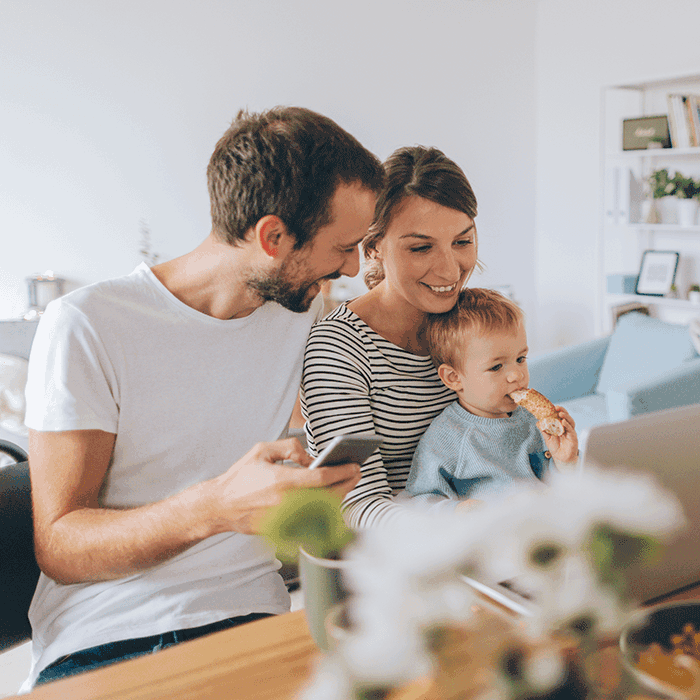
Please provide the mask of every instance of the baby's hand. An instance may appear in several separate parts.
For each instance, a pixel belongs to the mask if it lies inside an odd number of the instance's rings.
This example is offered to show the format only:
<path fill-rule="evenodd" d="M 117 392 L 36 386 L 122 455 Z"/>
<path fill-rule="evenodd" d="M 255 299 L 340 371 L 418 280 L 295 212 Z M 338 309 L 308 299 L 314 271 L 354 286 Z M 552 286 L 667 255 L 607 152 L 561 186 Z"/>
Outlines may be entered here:
<path fill-rule="evenodd" d="M 460 501 L 456 508 L 456 512 L 468 512 L 483 505 L 484 501 L 480 499 L 469 498 Z"/>
<path fill-rule="evenodd" d="M 576 463 L 579 451 L 578 440 L 575 428 L 575 422 L 568 412 L 560 406 L 556 406 L 559 417 L 564 427 L 564 433 L 560 436 L 556 436 L 543 432 L 543 436 L 547 447 L 556 461 L 562 463 Z"/>

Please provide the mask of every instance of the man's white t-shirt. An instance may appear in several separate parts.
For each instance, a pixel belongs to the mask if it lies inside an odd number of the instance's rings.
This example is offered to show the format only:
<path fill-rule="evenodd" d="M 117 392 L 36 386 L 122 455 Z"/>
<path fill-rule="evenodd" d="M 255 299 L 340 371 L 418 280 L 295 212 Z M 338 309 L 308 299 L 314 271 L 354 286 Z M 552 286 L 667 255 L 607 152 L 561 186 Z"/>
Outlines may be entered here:
<path fill-rule="evenodd" d="M 144 263 L 128 276 L 91 285 L 50 303 L 41 320 L 31 350 L 27 390 L 26 425 L 37 431 L 96 429 L 116 434 L 114 453 L 99 500 L 103 507 L 127 508 L 155 502 L 224 472 L 258 442 L 284 437 L 299 388 L 303 354 L 308 331 L 321 312 L 320 296 L 306 314 L 294 313 L 268 302 L 243 319 L 220 320 L 201 313 L 182 303 L 162 285 Z M 260 538 L 231 532 L 206 539 L 173 558 L 136 575 L 100 583 L 61 585 L 42 574 L 29 612 L 33 633 L 33 665 L 24 688 L 28 689 L 43 668 L 66 654 L 101 644 L 200 626 L 222 619 L 252 613 L 281 613 L 289 610 L 289 596 L 278 572 L 279 564 Z"/>

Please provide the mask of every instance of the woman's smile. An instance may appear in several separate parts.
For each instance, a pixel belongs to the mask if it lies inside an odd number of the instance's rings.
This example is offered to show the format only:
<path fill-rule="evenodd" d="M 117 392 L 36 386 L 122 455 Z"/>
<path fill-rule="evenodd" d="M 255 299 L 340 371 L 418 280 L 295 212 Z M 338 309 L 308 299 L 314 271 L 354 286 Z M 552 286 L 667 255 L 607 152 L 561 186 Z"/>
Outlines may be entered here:
<path fill-rule="evenodd" d="M 426 283 L 422 283 L 423 285 L 428 287 L 432 292 L 439 294 L 451 294 L 458 289 L 458 282 L 454 282 L 454 283 L 448 286 L 443 286 L 431 285 Z"/>

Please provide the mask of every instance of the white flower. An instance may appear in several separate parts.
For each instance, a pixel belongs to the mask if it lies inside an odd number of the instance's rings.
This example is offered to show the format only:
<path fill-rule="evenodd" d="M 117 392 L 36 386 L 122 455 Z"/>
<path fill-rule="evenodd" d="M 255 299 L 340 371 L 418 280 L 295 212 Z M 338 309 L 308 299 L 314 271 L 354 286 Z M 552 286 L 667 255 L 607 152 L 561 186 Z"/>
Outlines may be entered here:
<path fill-rule="evenodd" d="M 553 474 L 546 488 L 513 491 L 498 502 L 464 513 L 406 509 L 405 516 L 381 527 L 363 531 L 350 552 L 346 581 L 353 594 L 349 603 L 350 635 L 338 648 L 336 659 L 319 669 L 317 681 L 303 700 L 340 700 L 358 684 L 397 686 L 431 672 L 433 662 L 426 643 L 426 633 L 431 627 L 465 623 L 471 617 L 477 595 L 459 576 L 467 569 L 470 576 L 488 583 L 512 578 L 533 595 L 535 615 L 520 622 L 530 639 L 546 639 L 553 630 L 574 628 L 584 634 L 616 631 L 627 613 L 614 590 L 601 585 L 590 554 L 591 535 L 602 524 L 623 535 L 667 537 L 684 522 L 678 500 L 649 478 L 588 468 L 583 472 Z M 554 683 L 562 672 L 561 661 L 544 651 L 530 659 L 527 674 L 533 684 L 542 688 Z M 493 688 L 494 698 L 503 696 L 503 687 Z"/>
<path fill-rule="evenodd" d="M 352 683 L 348 675 L 347 670 L 340 658 L 333 656 L 327 656 L 322 659 L 311 676 L 311 680 L 300 692 L 300 700 L 350 700 L 354 697 L 352 689 Z"/>
<path fill-rule="evenodd" d="M 404 613 L 402 625 L 398 619 L 393 627 L 385 627 L 378 624 L 358 635 L 350 637 L 342 646 L 341 653 L 351 675 L 369 684 L 397 686 L 430 673 L 433 667 L 433 662 L 427 650 L 421 630 L 406 619 L 411 616 Z"/>
<path fill-rule="evenodd" d="M 553 688 L 561 682 L 564 678 L 566 670 L 563 658 L 561 654 L 551 647 L 545 647 L 536 649 L 526 660 L 525 671 L 526 678 L 529 684 L 538 692 L 543 692 Z"/>

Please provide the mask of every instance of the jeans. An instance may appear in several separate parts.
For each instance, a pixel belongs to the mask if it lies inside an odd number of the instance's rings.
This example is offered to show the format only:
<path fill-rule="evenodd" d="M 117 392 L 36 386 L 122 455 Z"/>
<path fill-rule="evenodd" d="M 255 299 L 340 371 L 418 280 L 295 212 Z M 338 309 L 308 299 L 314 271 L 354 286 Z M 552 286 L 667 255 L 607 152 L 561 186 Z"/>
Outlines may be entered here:
<path fill-rule="evenodd" d="M 41 671 L 36 681 L 35 686 L 113 664 L 122 661 L 158 651 L 176 644 L 270 616 L 266 613 L 255 613 L 245 616 L 230 618 L 200 627 L 174 631 L 148 637 L 114 642 L 75 652 L 59 659 Z"/>

